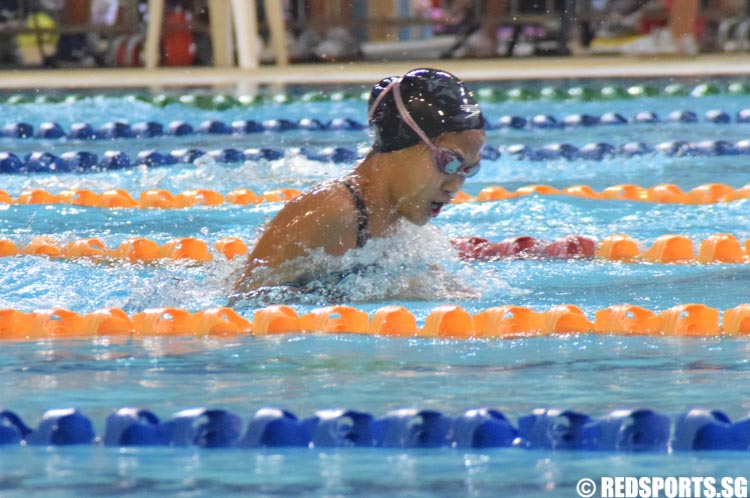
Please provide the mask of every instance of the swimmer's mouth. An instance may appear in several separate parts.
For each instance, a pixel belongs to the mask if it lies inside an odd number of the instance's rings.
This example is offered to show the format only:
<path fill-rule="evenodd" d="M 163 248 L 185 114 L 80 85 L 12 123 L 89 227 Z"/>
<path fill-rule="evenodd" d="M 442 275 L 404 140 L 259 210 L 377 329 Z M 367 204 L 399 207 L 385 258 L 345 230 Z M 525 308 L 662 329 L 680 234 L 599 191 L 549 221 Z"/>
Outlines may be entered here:
<path fill-rule="evenodd" d="M 433 217 L 437 217 L 445 203 L 437 202 L 431 202 L 430 207 L 430 216 Z"/>

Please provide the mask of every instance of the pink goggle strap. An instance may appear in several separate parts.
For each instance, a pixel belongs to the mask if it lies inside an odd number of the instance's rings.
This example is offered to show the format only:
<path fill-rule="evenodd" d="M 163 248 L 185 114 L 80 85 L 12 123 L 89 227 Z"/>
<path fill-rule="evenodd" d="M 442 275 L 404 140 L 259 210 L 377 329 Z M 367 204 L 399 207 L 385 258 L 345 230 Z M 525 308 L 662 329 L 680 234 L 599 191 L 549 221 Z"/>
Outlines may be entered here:
<path fill-rule="evenodd" d="M 376 109 L 386 95 L 392 90 L 398 112 L 404 121 L 427 146 L 431 151 L 437 148 L 413 119 L 405 105 L 401 94 L 399 84 L 401 80 L 400 78 L 389 83 L 381 93 L 377 97 L 370 108 L 368 114 L 368 121 L 372 120 Z"/>
<path fill-rule="evenodd" d="M 368 112 L 368 121 L 371 121 L 373 119 L 375 112 L 377 108 L 384 98 L 393 88 L 396 84 L 397 86 L 400 81 L 400 77 L 390 82 L 381 92 L 376 98 Z"/>

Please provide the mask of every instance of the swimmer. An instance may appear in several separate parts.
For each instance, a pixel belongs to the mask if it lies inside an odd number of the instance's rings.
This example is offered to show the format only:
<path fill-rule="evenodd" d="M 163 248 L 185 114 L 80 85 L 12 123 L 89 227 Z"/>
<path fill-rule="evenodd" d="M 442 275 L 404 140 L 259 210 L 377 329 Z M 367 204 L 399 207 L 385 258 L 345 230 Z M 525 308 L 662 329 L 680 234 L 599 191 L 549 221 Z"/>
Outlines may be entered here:
<path fill-rule="evenodd" d="M 330 256 L 342 256 L 349 250 L 362 247 L 372 238 L 392 236 L 403 219 L 421 227 L 438 215 L 460 190 L 465 180 L 479 172 L 485 122 L 479 106 L 461 80 L 442 70 L 422 68 L 410 71 L 401 77 L 394 76 L 382 80 L 373 87 L 368 104 L 368 121 L 374 134 L 372 150 L 352 171 L 340 178 L 317 186 L 286 204 L 265 229 L 250 254 L 243 273 L 236 283 L 232 302 L 261 287 L 283 285 L 296 281 L 307 274 L 307 269 L 293 261 L 319 248 Z"/>

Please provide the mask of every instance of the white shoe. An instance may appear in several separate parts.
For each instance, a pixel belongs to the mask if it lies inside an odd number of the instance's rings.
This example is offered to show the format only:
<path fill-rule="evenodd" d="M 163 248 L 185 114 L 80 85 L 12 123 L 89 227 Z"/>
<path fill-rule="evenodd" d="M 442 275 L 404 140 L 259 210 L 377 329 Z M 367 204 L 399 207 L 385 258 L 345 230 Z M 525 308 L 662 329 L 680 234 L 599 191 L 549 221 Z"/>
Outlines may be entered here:
<path fill-rule="evenodd" d="M 652 33 L 622 46 L 621 51 L 627 55 L 649 55 L 653 56 L 664 55 L 678 55 L 693 56 L 698 53 L 698 46 L 694 37 L 690 35 L 683 35 L 679 39 L 675 40 L 669 30 L 665 29 L 659 29 L 652 32 Z"/>
<path fill-rule="evenodd" d="M 697 42 L 694 36 L 685 34 L 681 36 L 677 41 L 678 53 L 685 56 L 693 56 L 697 55 L 699 51 L 699 47 Z"/>

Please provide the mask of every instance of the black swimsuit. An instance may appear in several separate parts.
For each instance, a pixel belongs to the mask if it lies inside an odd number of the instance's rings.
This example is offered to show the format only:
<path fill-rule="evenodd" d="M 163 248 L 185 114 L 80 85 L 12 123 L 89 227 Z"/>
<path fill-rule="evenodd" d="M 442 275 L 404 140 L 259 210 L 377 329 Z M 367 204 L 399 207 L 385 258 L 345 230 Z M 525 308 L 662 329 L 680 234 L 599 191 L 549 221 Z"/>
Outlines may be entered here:
<path fill-rule="evenodd" d="M 351 193 L 357 212 L 358 225 L 356 247 L 359 248 L 363 247 L 370 237 L 370 234 L 368 229 L 369 215 L 366 206 L 359 190 L 353 185 L 344 179 L 342 183 Z"/>

